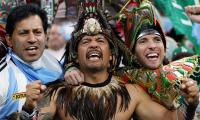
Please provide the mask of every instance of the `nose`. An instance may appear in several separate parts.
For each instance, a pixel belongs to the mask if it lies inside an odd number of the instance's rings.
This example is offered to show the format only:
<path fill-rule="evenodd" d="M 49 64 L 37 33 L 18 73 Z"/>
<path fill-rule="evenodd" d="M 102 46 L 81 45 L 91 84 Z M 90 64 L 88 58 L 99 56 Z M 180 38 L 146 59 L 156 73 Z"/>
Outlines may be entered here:
<path fill-rule="evenodd" d="M 31 43 L 35 43 L 37 40 L 35 35 L 33 35 L 35 34 L 31 32 L 28 37 L 28 42 Z"/>
<path fill-rule="evenodd" d="M 151 41 L 149 41 L 148 45 L 149 49 L 155 49 L 157 45 L 152 39 Z"/>
<path fill-rule="evenodd" d="M 98 46 L 98 42 L 96 40 L 92 40 L 91 44 L 90 42 L 90 47 L 93 48 L 97 48 Z"/>

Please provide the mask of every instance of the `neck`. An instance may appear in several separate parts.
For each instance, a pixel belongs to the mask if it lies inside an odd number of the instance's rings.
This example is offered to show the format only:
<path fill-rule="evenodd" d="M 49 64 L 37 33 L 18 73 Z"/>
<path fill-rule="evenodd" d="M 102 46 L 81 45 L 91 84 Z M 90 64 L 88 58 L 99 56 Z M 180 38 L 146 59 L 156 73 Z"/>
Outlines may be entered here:
<path fill-rule="evenodd" d="M 108 70 L 94 73 L 88 72 L 84 72 L 84 76 L 86 76 L 84 78 L 86 83 L 97 84 L 97 83 L 101 83 L 107 80 L 107 79 L 109 75 L 110 74 L 106 71 Z"/>

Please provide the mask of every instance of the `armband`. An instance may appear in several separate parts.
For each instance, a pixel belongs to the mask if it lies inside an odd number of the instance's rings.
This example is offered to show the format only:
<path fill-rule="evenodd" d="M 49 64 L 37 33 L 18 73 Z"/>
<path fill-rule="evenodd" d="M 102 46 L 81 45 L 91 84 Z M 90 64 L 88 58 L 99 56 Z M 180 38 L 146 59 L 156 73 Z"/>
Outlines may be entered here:
<path fill-rule="evenodd" d="M 31 114 L 24 110 L 23 109 L 20 113 L 20 119 L 23 120 L 33 120 L 37 115 L 37 110 L 35 108 Z"/>
<path fill-rule="evenodd" d="M 75 63 L 72 62 L 67 64 L 64 66 L 65 71 L 69 71 L 79 68 L 79 65 Z"/>

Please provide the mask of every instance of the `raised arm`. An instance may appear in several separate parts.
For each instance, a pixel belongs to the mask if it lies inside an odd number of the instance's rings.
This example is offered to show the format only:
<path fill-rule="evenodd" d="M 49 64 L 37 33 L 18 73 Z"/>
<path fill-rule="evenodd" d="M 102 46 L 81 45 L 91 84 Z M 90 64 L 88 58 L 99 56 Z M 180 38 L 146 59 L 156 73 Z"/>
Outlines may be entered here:
<path fill-rule="evenodd" d="M 136 114 L 136 118 L 140 120 L 140 119 L 142 120 L 182 120 L 183 118 L 183 116 L 179 116 L 182 119 L 177 119 L 178 117 L 178 114 L 177 116 L 176 111 L 171 111 L 167 109 L 163 106 L 152 100 L 148 94 L 142 89 L 138 86 L 136 85 L 134 92 L 135 90 L 135 92 L 131 94 L 134 94 L 134 96 L 133 100 L 136 100 L 136 104 L 135 111 L 134 111 Z"/>
<path fill-rule="evenodd" d="M 163 106 L 157 103 L 150 98 L 140 87 L 136 85 L 135 90 L 132 90 L 136 92 L 132 93 L 136 97 L 132 98 L 135 99 L 137 104 L 135 110 L 135 112 L 137 116 L 139 119 L 156 120 L 186 120 L 192 120 L 194 116 L 194 114 L 196 107 L 198 104 L 198 88 L 196 82 L 192 80 L 187 80 L 189 81 L 185 81 L 182 85 L 181 88 L 185 93 L 186 100 L 188 103 L 188 107 L 192 107 L 194 109 L 187 109 L 192 111 L 186 111 L 186 116 L 184 116 L 184 114 L 182 110 L 171 111 L 167 109 Z M 192 81 L 194 82 L 191 82 Z M 190 113 L 187 113 L 188 112 Z"/>
<path fill-rule="evenodd" d="M 186 106 L 185 120 L 193 120 L 195 113 L 197 107 L 199 103 L 199 91 L 197 83 L 198 82 L 191 79 L 187 78 L 188 79 L 185 79 L 180 87 L 184 93 L 183 96 L 184 96 L 187 103 Z"/>
<path fill-rule="evenodd" d="M 41 81 L 37 80 L 39 81 L 35 81 L 30 84 L 28 84 L 26 88 L 27 88 L 26 93 L 26 100 L 25 104 L 24 104 L 21 112 L 20 113 L 20 119 L 23 120 L 31 120 L 35 117 L 46 118 L 48 118 L 48 120 L 52 120 L 50 118 L 54 119 L 53 118 L 54 114 L 56 110 L 56 109 L 53 103 L 55 101 L 52 101 L 48 98 L 50 97 L 44 97 L 42 93 L 45 89 L 46 91 L 46 86 L 43 85 L 42 86 Z M 39 115 L 38 113 L 39 111 Z"/>
<path fill-rule="evenodd" d="M 78 69 L 78 67 L 72 64 L 70 65 L 66 65 L 69 67 L 66 67 L 66 71 L 64 76 L 65 80 L 68 84 L 74 85 L 78 85 L 82 83 L 83 81 L 84 83 L 84 76 L 82 72 Z"/>
<path fill-rule="evenodd" d="M 195 22 L 200 23 L 200 5 L 193 5 L 191 6 L 187 6 L 185 7 L 185 11 L 188 16 L 191 20 Z"/>
<path fill-rule="evenodd" d="M 43 96 L 41 100 L 39 101 L 38 102 L 37 109 L 38 107 L 38 115 L 37 117 L 43 120 L 54 120 L 56 112 L 56 101 L 57 95 L 56 97 L 56 92 L 54 92 L 51 97 L 50 99 L 50 96 Z"/>

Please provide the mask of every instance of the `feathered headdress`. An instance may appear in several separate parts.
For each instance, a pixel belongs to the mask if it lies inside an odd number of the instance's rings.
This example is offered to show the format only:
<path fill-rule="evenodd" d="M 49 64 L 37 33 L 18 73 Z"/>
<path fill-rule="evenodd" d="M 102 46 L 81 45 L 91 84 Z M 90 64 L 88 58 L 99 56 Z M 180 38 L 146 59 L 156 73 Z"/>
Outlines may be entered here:
<path fill-rule="evenodd" d="M 111 26 L 110 26 L 106 17 L 103 12 L 103 7 L 100 6 L 103 4 L 100 0 L 81 0 L 80 3 L 81 7 L 80 14 L 77 24 L 73 33 L 72 34 L 72 39 L 70 44 L 70 50 L 69 61 L 75 61 L 77 58 L 77 46 L 82 37 L 86 35 L 92 35 L 103 34 L 108 41 L 110 45 L 111 50 L 114 58 L 115 58 L 113 62 L 114 67 L 116 66 L 118 62 L 116 61 L 118 56 L 118 49 L 116 45 L 115 43 L 114 45 L 113 39 L 115 39 L 114 34 L 112 31 Z"/>
<path fill-rule="evenodd" d="M 123 25 L 123 29 L 125 34 L 125 42 L 127 46 L 131 49 L 133 49 L 134 45 L 135 45 L 136 39 L 138 35 L 142 30 L 152 28 L 159 31 L 163 36 L 162 36 L 164 40 L 164 45 L 166 45 L 165 41 L 164 34 L 158 21 L 155 16 L 152 4 L 147 0 L 138 0 L 137 2 L 133 2 L 130 0 L 121 10 L 119 15 L 119 19 L 118 22 L 122 22 L 120 23 Z"/>
<path fill-rule="evenodd" d="M 123 35 L 124 33 L 126 47 L 122 46 L 123 45 L 119 46 L 121 50 L 125 53 L 125 57 L 126 57 L 131 66 L 130 68 L 126 67 L 120 73 L 121 76 L 125 70 L 124 78 L 128 80 L 128 82 L 132 82 L 138 84 L 144 88 L 147 92 L 149 94 L 159 103 L 163 105 L 167 108 L 173 110 L 171 109 L 176 109 L 184 106 L 187 102 L 182 95 L 184 94 L 179 88 L 182 82 L 186 79 L 190 77 L 194 80 L 199 80 L 199 72 L 200 56 L 194 56 L 186 58 L 173 62 L 168 65 L 164 66 L 160 66 L 157 70 L 152 70 L 143 68 L 137 69 L 133 69 L 132 63 L 134 62 L 134 50 L 135 44 L 139 34 L 140 37 L 144 30 L 149 29 L 153 29 L 160 33 L 165 47 L 166 49 L 166 43 L 164 34 L 159 23 L 156 19 L 151 3 L 146 0 L 136 2 L 129 0 L 125 6 L 121 10 L 119 15 L 118 24 L 122 29 L 118 28 Z"/>
<path fill-rule="evenodd" d="M 124 36 L 125 40 L 126 48 L 122 47 L 120 47 L 121 50 L 125 52 L 125 56 L 129 65 L 133 65 L 131 64 L 135 62 L 134 56 L 133 55 L 136 41 L 139 34 L 145 30 L 150 29 L 156 30 L 156 31 L 160 33 L 165 49 L 166 47 L 166 43 L 165 36 L 159 23 L 155 16 L 152 4 L 147 0 L 129 0 L 124 6 L 121 10 L 118 15 L 118 19 L 117 24 L 118 28 L 117 28 L 120 33 Z"/>

